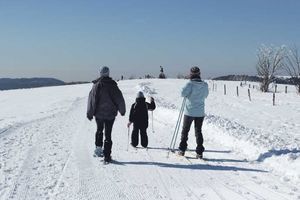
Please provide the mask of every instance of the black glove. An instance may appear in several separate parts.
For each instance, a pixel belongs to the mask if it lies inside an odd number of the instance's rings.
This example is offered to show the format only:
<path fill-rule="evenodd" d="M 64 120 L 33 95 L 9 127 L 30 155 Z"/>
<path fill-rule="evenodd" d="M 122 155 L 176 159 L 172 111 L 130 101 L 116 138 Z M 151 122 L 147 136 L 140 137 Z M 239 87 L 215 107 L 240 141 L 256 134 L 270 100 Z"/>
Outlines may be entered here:
<path fill-rule="evenodd" d="M 88 120 L 90 120 L 90 122 L 93 118 L 93 116 L 87 115 Z"/>
<path fill-rule="evenodd" d="M 121 116 L 124 116 L 125 114 L 126 113 L 121 113 Z"/>

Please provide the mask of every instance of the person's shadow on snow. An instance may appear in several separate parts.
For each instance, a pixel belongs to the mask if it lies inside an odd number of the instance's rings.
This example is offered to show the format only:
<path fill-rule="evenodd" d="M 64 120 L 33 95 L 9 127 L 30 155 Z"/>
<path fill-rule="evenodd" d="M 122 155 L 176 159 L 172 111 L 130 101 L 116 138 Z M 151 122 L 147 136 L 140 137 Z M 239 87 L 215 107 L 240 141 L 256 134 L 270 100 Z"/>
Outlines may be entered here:
<path fill-rule="evenodd" d="M 198 170 L 208 170 L 227 171 L 240 171 L 257 172 L 266 173 L 269 171 L 263 170 L 250 168 L 240 167 L 230 166 L 226 166 L 220 165 L 220 163 L 230 162 L 235 163 L 233 162 L 241 163 L 245 163 L 249 162 L 245 159 L 244 160 L 220 158 L 214 159 L 216 158 L 205 158 L 203 159 L 203 163 L 183 164 L 174 163 L 153 162 L 149 161 L 118 161 L 114 160 L 113 163 L 114 164 L 122 166 L 129 165 L 149 165 L 149 166 L 153 165 L 158 166 L 164 168 L 175 168 L 179 169 Z M 205 150 L 205 152 L 210 153 L 224 153 L 228 154 L 232 152 L 229 150 Z M 169 151 L 169 149 L 167 148 L 155 147 L 148 147 L 148 149 L 159 150 Z M 213 165 L 205 163 L 205 161 L 212 162 L 217 162 L 218 164 L 219 165 Z M 189 159 L 200 160 L 193 157 L 186 157 Z M 189 149 L 186 151 L 196 151 L 193 149 Z M 140 148 L 142 147 L 138 147 L 136 148 Z"/>
<path fill-rule="evenodd" d="M 230 166 L 213 165 L 205 164 L 174 164 L 158 162 L 138 161 L 118 161 L 117 163 L 120 165 L 155 165 L 164 168 L 175 168 L 179 169 L 198 170 L 208 170 L 227 171 L 241 171 L 256 172 L 267 173 L 268 171 L 257 169 L 246 168 Z"/>

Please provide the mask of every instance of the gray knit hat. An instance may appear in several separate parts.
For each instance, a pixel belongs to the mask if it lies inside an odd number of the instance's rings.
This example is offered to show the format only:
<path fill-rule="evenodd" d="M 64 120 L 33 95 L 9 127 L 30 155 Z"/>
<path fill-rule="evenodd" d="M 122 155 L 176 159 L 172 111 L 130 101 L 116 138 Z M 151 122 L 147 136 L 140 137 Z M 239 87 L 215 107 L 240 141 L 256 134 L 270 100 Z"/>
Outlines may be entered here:
<path fill-rule="evenodd" d="M 144 98 L 144 96 L 143 92 L 139 91 L 137 94 L 137 98 Z"/>
<path fill-rule="evenodd" d="M 109 77 L 110 70 L 109 69 L 107 66 L 103 66 L 100 71 L 100 76 L 103 77 Z"/>
<path fill-rule="evenodd" d="M 195 66 L 191 68 L 190 71 L 190 75 L 200 75 L 200 69 L 196 66 Z"/>

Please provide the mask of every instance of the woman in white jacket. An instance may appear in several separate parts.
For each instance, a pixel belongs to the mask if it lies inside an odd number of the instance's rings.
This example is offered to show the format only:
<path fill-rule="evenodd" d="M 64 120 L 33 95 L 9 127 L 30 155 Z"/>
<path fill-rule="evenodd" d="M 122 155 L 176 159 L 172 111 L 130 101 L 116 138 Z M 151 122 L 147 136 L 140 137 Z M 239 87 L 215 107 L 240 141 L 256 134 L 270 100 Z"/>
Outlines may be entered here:
<path fill-rule="evenodd" d="M 179 147 L 179 155 L 184 155 L 187 147 L 188 134 L 192 123 L 194 120 L 195 133 L 197 145 L 196 150 L 197 158 L 203 158 L 203 153 L 205 149 L 203 143 L 202 126 L 205 114 L 205 99 L 208 95 L 208 84 L 200 79 L 200 69 L 196 66 L 191 68 L 190 73 L 190 81 L 186 84 L 182 90 L 181 96 L 187 99 L 185 104 L 184 115 L 183 126 L 181 134 L 181 141 Z"/>

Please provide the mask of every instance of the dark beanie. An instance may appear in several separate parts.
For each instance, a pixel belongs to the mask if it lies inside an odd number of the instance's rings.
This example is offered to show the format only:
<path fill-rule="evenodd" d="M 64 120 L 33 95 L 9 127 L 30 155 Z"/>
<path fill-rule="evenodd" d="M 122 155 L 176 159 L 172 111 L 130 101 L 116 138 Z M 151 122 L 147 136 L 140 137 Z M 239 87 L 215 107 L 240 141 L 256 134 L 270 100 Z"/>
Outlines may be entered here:
<path fill-rule="evenodd" d="M 191 68 L 190 71 L 190 75 L 193 76 L 191 75 L 196 75 L 200 76 L 200 69 L 196 66 L 195 66 Z"/>
<path fill-rule="evenodd" d="M 100 76 L 103 77 L 109 77 L 109 73 L 110 71 L 108 67 L 107 66 L 103 66 L 100 71 Z"/>

